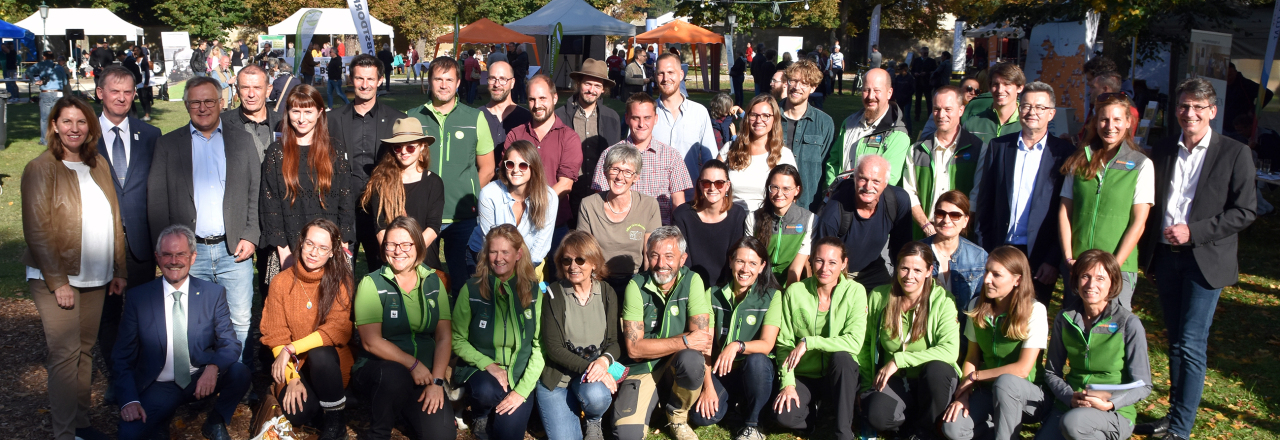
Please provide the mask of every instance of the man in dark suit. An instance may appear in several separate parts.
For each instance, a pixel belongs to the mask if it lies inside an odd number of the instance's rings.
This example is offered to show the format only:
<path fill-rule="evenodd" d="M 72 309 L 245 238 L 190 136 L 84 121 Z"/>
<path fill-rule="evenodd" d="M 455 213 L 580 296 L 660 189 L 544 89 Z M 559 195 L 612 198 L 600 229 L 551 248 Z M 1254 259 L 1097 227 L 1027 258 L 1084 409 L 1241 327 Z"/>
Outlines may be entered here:
<path fill-rule="evenodd" d="M 240 345 L 233 330 L 224 287 L 189 275 L 192 265 L 196 262 L 195 235 L 191 229 L 176 223 L 160 232 L 155 256 L 159 263 L 164 277 L 130 289 L 120 330 L 119 342 L 112 353 L 112 362 L 118 374 L 112 383 L 121 402 L 118 436 L 123 440 L 157 437 L 156 429 L 164 430 L 178 406 L 216 394 L 216 401 L 202 428 L 205 438 L 216 440 L 230 440 L 226 425 L 230 421 L 241 398 L 251 386 L 249 369 L 239 362 Z"/>
<path fill-rule="evenodd" d="M 384 44 L 382 50 L 377 52 L 377 59 L 382 62 L 383 68 L 381 72 L 384 76 L 385 81 L 386 92 L 390 93 L 391 73 L 391 67 L 394 60 L 394 56 L 391 51 L 389 44 Z"/>
<path fill-rule="evenodd" d="M 222 112 L 220 117 L 226 127 L 245 130 L 252 138 L 260 162 L 264 159 L 266 150 L 275 139 L 275 134 L 280 128 L 284 113 L 271 110 L 266 101 L 271 91 L 270 79 L 266 70 L 255 64 L 250 64 L 241 68 L 236 77 L 236 91 L 241 103 L 240 107 Z M 331 127 L 331 134 L 335 129 Z"/>
<path fill-rule="evenodd" d="M 575 217 L 581 200 L 596 192 L 591 189 L 597 163 L 605 149 L 621 141 L 625 134 L 626 130 L 618 114 L 600 102 L 601 98 L 610 95 L 610 91 L 616 84 L 608 78 L 610 72 L 605 62 L 587 58 L 580 71 L 570 73 L 576 92 L 565 104 L 554 111 L 554 116 L 572 128 L 581 141 L 582 161 L 580 166 L 579 177 L 574 183 L 569 194 L 569 204 L 566 208 L 571 217 Z M 576 219 L 571 219 L 568 226 L 576 226 Z M 558 244 L 559 240 L 554 240 L 553 245 Z"/>
<path fill-rule="evenodd" d="M 155 276 L 155 261 L 147 213 L 148 179 L 156 143 L 161 134 L 158 129 L 129 114 L 135 91 L 134 75 L 119 66 L 108 66 L 103 72 L 95 92 L 97 97 L 102 100 L 102 114 L 98 117 L 102 132 L 96 149 L 110 167 L 119 204 L 127 242 L 126 263 L 128 286 L 132 288 L 153 280 Z M 104 302 L 99 335 L 99 342 L 103 353 L 112 353 L 124 301 L 121 295 L 108 295 Z M 115 397 L 109 391 L 107 397 Z M 108 374 L 112 366 L 108 363 Z"/>
<path fill-rule="evenodd" d="M 1207 341 L 1221 288 L 1238 282 L 1237 235 L 1256 219 L 1255 170 L 1248 147 L 1212 130 L 1209 125 L 1218 112 L 1215 90 L 1205 79 L 1184 80 L 1176 89 L 1174 107 L 1183 135 L 1167 138 L 1152 150 L 1152 159 L 1156 175 L 1155 202 L 1142 242 L 1145 272 L 1156 284 L 1169 343 L 1170 408 L 1167 416 L 1155 422 L 1137 425 L 1135 433 L 1168 439 L 1189 439 L 1203 391 L 1207 359 Z"/>
<path fill-rule="evenodd" d="M 1058 230 L 1059 195 L 1064 179 L 1059 169 L 1076 148 L 1069 142 L 1047 134 L 1047 127 L 1054 115 L 1054 92 L 1051 86 L 1042 82 L 1034 82 L 1024 86 L 1020 111 L 1022 128 L 1020 132 L 995 138 L 989 144 L 984 164 L 985 173 L 974 189 L 977 196 L 973 208 L 979 245 L 989 252 L 1005 244 L 1016 246 L 1027 255 L 1033 271 L 1037 300 L 1044 304 L 1049 304 L 1062 260 Z"/>
<path fill-rule="evenodd" d="M 192 275 L 226 287 L 228 304 L 236 335 L 243 346 L 249 332 L 253 291 L 253 265 L 251 260 L 260 237 L 258 206 L 261 165 L 250 136 L 243 130 L 225 129 L 218 112 L 222 105 L 220 85 L 214 78 L 196 77 L 188 81 L 184 94 L 184 101 L 191 123 L 162 136 L 157 143 L 148 182 L 148 219 L 152 233 L 173 224 L 184 224 L 195 231 L 199 257 L 192 266 Z"/>

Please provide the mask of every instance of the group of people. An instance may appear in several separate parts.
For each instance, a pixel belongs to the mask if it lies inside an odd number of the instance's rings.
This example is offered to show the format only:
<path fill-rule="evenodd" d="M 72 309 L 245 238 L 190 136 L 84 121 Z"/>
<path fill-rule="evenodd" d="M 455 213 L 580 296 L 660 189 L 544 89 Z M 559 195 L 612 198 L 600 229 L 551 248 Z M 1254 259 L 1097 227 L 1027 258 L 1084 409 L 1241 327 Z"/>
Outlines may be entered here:
<path fill-rule="evenodd" d="M 1046 133 L 1056 102 L 1051 86 L 1026 80 L 1015 64 L 992 67 L 990 108 L 973 111 L 960 88 L 944 84 L 931 94 L 933 134 L 912 141 L 886 70 L 870 69 L 861 93 L 863 108 L 840 123 L 809 103 L 826 70 L 804 58 L 783 69 L 784 94 L 761 93 L 747 104 L 737 139 L 716 141 L 710 112 L 679 91 L 684 75 L 677 54 L 662 54 L 651 74 L 659 96 L 630 93 L 622 116 L 603 104 L 616 84 L 607 62 L 589 59 L 572 75 L 573 95 L 561 103 L 551 78 L 535 74 L 525 85 L 507 60 L 488 63 L 489 102 L 477 109 L 460 103 L 467 67 L 447 56 L 429 63 L 430 100 L 404 114 L 376 98 L 388 66 L 371 55 L 357 55 L 346 67 L 356 89 L 353 102 L 330 112 L 318 90 L 306 83 L 286 90 L 278 113 L 264 105 L 272 91 L 263 68 L 247 65 L 237 73 L 239 107 L 223 112 L 220 82 L 204 76 L 188 81 L 183 98 L 191 123 L 165 134 L 129 114 L 133 75 L 115 66 L 104 69 L 97 91 L 105 102 L 101 116 L 73 96 L 60 98 L 50 110 L 48 151 L 29 163 L 22 177 L 26 275 L 49 342 L 49 390 L 55 438 L 102 438 L 89 424 L 91 348 L 98 340 L 110 357 L 111 400 L 120 408 L 120 439 L 161 435 L 180 404 L 217 395 L 201 432 L 223 440 L 236 405 L 248 394 L 259 347 L 270 350 L 272 387 L 290 423 L 319 427 L 323 439 L 346 439 L 347 395 L 366 403 L 369 438 L 387 438 L 398 424 L 416 438 L 454 438 L 456 410 L 480 439 L 522 439 L 535 410 L 551 439 L 643 439 L 660 403 L 674 438 L 696 439 L 693 427 L 741 419 L 735 438 L 759 440 L 768 429 L 811 430 L 832 413 L 837 439 L 893 433 L 921 438 L 1012 438 L 1024 423 L 1042 422 L 1038 439 L 1126 437 L 1138 427 L 1188 439 L 1202 391 L 1208 331 L 1220 289 L 1237 281 L 1236 237 L 1255 217 L 1254 171 L 1247 147 L 1211 131 L 1215 91 L 1201 78 L 1180 83 L 1172 103 L 1182 131 L 1145 154 L 1133 143 L 1130 98 L 1114 94 L 1097 97 L 1085 135 L 1075 143 Z M 1130 309 L 1139 266 L 1156 282 L 1170 343 L 1171 408 L 1167 419 L 1137 427 L 1135 405 L 1152 391 L 1145 330 Z M 1046 313 L 1059 275 L 1066 285 L 1061 314 Z M 358 254 L 366 260 L 367 276 L 353 276 Z M 266 296 L 255 311 L 254 290 Z"/>

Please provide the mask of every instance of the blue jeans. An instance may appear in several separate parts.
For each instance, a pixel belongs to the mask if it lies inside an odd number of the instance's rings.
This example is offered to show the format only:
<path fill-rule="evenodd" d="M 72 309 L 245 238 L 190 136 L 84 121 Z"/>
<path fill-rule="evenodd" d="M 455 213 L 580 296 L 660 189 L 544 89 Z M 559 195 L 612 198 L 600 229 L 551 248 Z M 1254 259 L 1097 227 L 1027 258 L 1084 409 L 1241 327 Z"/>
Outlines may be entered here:
<path fill-rule="evenodd" d="M 40 145 L 46 145 L 47 141 L 47 135 L 49 114 L 59 98 L 57 91 L 47 92 L 40 92 L 40 128 L 41 132 Z"/>
<path fill-rule="evenodd" d="M 730 406 L 730 392 L 725 383 L 733 387 L 733 402 L 739 405 L 746 426 L 753 427 L 758 426 L 759 417 L 764 407 L 770 403 L 770 396 L 774 388 L 774 363 L 764 354 L 756 353 L 747 355 L 741 364 L 732 369 L 730 373 L 722 377 L 712 374 L 712 380 L 719 400 L 718 411 L 711 418 L 705 417 L 694 408 L 690 412 L 688 421 L 691 426 L 705 426 L 719 423 L 725 416 Z"/>
<path fill-rule="evenodd" d="M 327 81 L 327 90 L 326 99 L 328 107 L 333 108 L 333 97 L 335 93 L 349 106 L 351 102 L 345 95 L 345 90 L 344 92 L 342 81 L 338 80 L 331 80 L 333 79 Z"/>
<path fill-rule="evenodd" d="M 456 220 L 452 223 L 444 223 L 438 238 L 442 243 L 446 260 L 447 272 L 449 276 L 449 291 L 451 299 L 451 303 L 467 280 L 472 275 L 473 271 L 468 271 L 466 262 L 469 249 L 468 243 L 473 231 L 478 226 L 475 218 L 462 220 Z"/>
<path fill-rule="evenodd" d="M 606 385 L 600 382 L 583 383 L 577 378 L 572 378 L 567 387 L 549 390 L 540 381 L 536 388 L 536 395 L 541 417 L 549 440 L 581 440 L 583 436 L 578 414 L 583 414 L 586 420 L 600 420 L 612 404 L 612 396 Z"/>
<path fill-rule="evenodd" d="M 1172 252 L 1164 245 L 1158 245 L 1154 261 L 1158 294 L 1163 312 L 1169 346 L 1170 392 L 1169 429 L 1187 439 L 1192 429 L 1201 398 L 1207 366 L 1207 343 L 1215 309 L 1221 290 L 1212 288 L 1205 279 L 1189 247 L 1179 252 Z"/>
<path fill-rule="evenodd" d="M 6 87 L 11 99 L 20 98 L 19 88 L 16 82 L 7 82 Z M 5 78 L 8 79 L 17 78 L 17 70 L 10 69 L 6 69 L 4 73 Z"/>
<path fill-rule="evenodd" d="M 502 415 L 494 413 L 494 408 L 504 399 L 508 392 L 504 391 L 493 375 L 483 370 L 475 372 L 465 383 L 468 393 L 472 414 L 476 416 L 487 417 L 490 425 L 487 431 L 491 440 L 523 440 L 534 403 L 533 399 L 536 395 L 528 398 L 510 414 Z"/>
<path fill-rule="evenodd" d="M 208 245 L 196 243 L 196 261 L 190 272 L 191 276 L 215 283 L 225 288 L 230 317 L 238 340 L 242 343 L 242 362 L 251 367 L 255 351 L 250 348 L 257 345 L 257 341 L 247 343 L 252 313 L 254 291 L 253 287 L 254 271 L 253 262 L 251 258 L 241 262 L 235 262 L 235 257 L 228 252 L 226 243 L 219 243 L 215 245 Z"/>

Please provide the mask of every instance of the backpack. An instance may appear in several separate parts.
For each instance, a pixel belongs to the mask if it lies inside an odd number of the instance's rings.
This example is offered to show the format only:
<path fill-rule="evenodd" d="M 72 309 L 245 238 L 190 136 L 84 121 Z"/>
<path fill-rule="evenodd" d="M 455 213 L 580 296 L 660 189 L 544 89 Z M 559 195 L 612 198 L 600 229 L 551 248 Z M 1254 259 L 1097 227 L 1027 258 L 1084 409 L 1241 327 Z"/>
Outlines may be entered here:
<path fill-rule="evenodd" d="M 835 204 L 833 209 L 840 209 L 840 221 L 836 236 L 843 241 L 851 226 L 856 208 L 848 208 L 836 196 L 843 190 L 853 190 L 853 187 L 846 187 L 845 183 L 850 179 L 845 179 L 838 183 L 835 189 L 832 190 L 830 201 Z M 898 210 L 898 201 L 896 196 L 891 194 L 885 198 L 885 207 L 891 216 L 895 216 Z M 827 206 L 833 206 L 830 202 Z M 888 186 L 885 190 L 888 191 Z"/>

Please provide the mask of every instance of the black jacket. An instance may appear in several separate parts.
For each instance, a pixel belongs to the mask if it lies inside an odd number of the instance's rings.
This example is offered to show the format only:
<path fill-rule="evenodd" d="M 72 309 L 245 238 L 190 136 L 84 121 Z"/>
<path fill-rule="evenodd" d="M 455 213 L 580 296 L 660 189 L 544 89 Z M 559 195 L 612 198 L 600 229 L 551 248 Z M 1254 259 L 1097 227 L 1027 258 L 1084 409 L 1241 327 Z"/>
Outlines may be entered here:
<path fill-rule="evenodd" d="M 1044 263 L 1057 269 L 1063 257 L 1059 238 L 1058 219 L 1060 195 L 1065 176 L 1059 171 L 1066 160 L 1076 149 L 1069 141 L 1045 134 L 1045 150 L 1042 154 L 1035 187 L 1028 210 L 1027 241 L 1027 254 L 1033 273 Z M 982 176 L 977 207 L 973 210 L 977 215 L 976 222 L 977 243 L 990 253 L 1005 243 L 1010 224 L 1011 202 L 1014 191 L 1015 166 L 1020 131 L 990 140 L 985 161 L 981 166 L 985 170 Z"/>
<path fill-rule="evenodd" d="M 205 72 L 208 71 L 207 60 L 205 51 L 197 48 L 193 50 L 190 60 L 190 67 L 193 73 Z"/>

